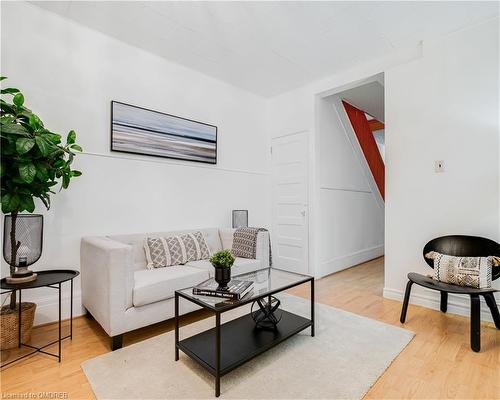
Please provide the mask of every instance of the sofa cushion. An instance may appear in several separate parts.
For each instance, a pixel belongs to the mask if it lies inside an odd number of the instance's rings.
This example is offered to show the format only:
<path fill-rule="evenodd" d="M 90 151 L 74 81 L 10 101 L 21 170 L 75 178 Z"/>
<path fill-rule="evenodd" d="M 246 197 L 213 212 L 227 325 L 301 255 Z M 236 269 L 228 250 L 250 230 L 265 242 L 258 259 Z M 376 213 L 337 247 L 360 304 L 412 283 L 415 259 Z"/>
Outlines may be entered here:
<path fill-rule="evenodd" d="M 231 250 L 232 246 L 235 229 L 233 228 L 221 228 L 219 231 L 220 241 L 221 239 L 222 248 L 225 249 Z"/>
<path fill-rule="evenodd" d="M 168 268 L 162 268 L 150 270 L 140 270 L 134 272 L 133 305 L 137 307 L 174 297 L 175 290 L 177 290 L 196 285 L 209 278 L 209 274 L 206 270 L 199 268 L 195 268 L 185 265 L 179 266 L 172 266 Z"/>
<path fill-rule="evenodd" d="M 232 267 L 231 275 L 234 276 L 258 270 L 259 269 L 264 268 L 260 260 L 250 259 L 241 258 L 237 257 Z M 208 260 L 200 260 L 196 261 L 189 262 L 185 265 L 195 268 L 208 272 L 210 278 L 214 276 L 214 268 Z"/>

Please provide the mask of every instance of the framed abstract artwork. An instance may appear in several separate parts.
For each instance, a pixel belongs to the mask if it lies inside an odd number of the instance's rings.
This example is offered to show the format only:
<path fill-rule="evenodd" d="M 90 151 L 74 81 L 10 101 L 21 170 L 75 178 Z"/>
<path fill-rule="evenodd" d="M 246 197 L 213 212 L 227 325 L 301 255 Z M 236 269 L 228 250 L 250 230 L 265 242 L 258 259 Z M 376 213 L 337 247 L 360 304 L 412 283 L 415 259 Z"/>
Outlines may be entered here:
<path fill-rule="evenodd" d="M 111 151 L 130 153 L 214 164 L 217 164 L 217 127 L 212 125 L 184 118 L 115 101 L 111 101 Z"/>

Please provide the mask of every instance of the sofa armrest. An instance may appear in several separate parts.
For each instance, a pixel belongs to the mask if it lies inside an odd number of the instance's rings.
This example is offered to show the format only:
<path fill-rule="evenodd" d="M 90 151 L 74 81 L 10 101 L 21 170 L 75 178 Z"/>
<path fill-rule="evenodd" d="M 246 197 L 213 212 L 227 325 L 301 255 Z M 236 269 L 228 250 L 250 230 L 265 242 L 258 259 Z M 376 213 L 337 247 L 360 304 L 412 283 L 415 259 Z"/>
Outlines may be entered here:
<path fill-rule="evenodd" d="M 256 259 L 260 260 L 263 268 L 265 267 L 269 267 L 269 231 L 260 231 L 257 236 Z"/>
<path fill-rule="evenodd" d="M 132 304 L 133 264 L 133 257 L 132 246 L 103 237 L 82 237 L 80 254 L 81 262 L 82 304 L 100 324 L 109 336 L 113 336 L 123 333 L 124 326 L 123 315 Z"/>

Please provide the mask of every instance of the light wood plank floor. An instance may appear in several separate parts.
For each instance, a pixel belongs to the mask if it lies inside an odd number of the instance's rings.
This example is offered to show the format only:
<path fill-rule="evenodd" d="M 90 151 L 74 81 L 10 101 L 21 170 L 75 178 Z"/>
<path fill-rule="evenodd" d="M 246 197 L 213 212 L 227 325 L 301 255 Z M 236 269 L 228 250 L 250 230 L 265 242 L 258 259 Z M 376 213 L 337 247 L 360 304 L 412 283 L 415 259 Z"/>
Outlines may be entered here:
<path fill-rule="evenodd" d="M 408 398 L 429 399 L 451 398 L 470 399 L 500 399 L 500 332 L 490 323 L 482 323 L 482 349 L 480 353 L 471 352 L 469 345 L 469 322 L 467 318 L 446 314 L 416 306 L 410 306 L 405 327 L 415 332 L 416 336 L 391 365 L 366 395 L 365 399 L 404 399 Z M 61 364 L 48 356 L 37 355 L 5 369 L 0 373 L 2 393 L 44 392 L 48 391 L 67 392 L 70 399 L 85 399 L 94 398 L 93 393 L 80 367 L 80 362 L 109 351 L 109 339 L 95 321 L 81 317 L 74 320 L 74 339 L 63 343 L 63 360 Z M 316 301 L 398 326 L 401 303 L 382 298 L 383 276 L 383 257 L 316 281 Z M 173 321 L 169 321 L 135 331 L 125 336 L 124 344 L 128 345 L 173 329 Z M 33 342 L 40 343 L 56 335 L 56 325 L 52 324 L 34 329 Z M 306 285 L 289 291 L 296 295 L 308 297 L 310 288 Z M 205 317 L 209 314 L 197 313 L 184 317 L 184 324 Z"/>

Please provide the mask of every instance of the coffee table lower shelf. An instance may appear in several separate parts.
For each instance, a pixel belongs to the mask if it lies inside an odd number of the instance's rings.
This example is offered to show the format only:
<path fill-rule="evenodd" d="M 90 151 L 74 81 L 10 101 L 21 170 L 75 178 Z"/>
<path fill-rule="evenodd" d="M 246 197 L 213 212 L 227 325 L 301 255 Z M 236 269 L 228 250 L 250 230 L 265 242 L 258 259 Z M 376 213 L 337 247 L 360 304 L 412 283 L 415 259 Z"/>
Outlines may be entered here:
<path fill-rule="evenodd" d="M 220 349 L 220 369 L 218 373 L 216 367 L 216 327 L 180 341 L 176 346 L 215 376 L 220 376 L 224 375 L 253 358 L 312 325 L 311 320 L 283 310 L 282 318 L 275 331 L 271 330 L 264 330 L 255 328 L 255 323 L 250 314 L 248 314 L 220 325 L 220 338 L 222 345 Z"/>

